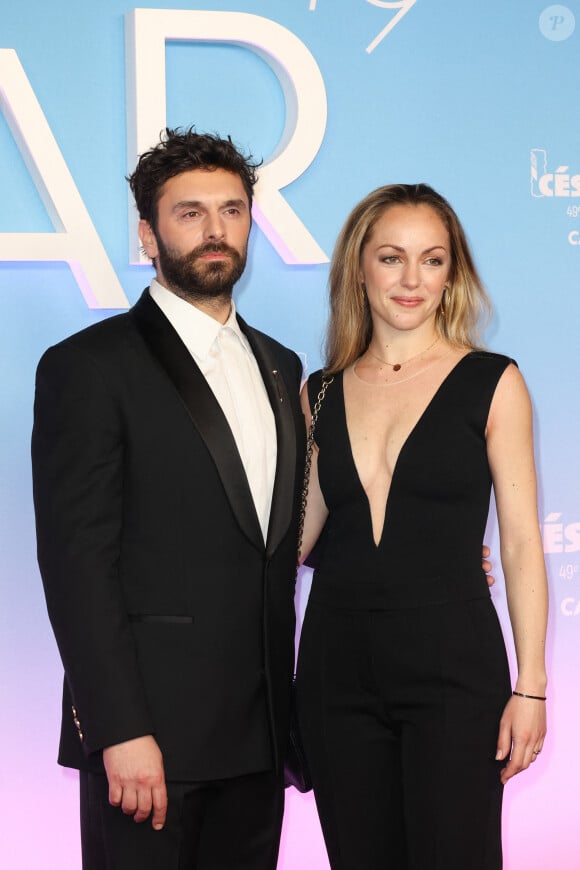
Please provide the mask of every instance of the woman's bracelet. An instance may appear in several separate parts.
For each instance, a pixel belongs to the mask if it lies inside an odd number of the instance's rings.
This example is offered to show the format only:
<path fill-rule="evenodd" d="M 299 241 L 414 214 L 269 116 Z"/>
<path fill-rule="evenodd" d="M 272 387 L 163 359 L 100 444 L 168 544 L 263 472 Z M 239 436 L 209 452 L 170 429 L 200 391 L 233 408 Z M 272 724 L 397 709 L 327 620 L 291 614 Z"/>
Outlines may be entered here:
<path fill-rule="evenodd" d="M 537 700 L 541 701 L 545 701 L 547 700 L 546 696 L 539 696 L 523 693 L 513 690 L 512 694 L 519 697 Z"/>

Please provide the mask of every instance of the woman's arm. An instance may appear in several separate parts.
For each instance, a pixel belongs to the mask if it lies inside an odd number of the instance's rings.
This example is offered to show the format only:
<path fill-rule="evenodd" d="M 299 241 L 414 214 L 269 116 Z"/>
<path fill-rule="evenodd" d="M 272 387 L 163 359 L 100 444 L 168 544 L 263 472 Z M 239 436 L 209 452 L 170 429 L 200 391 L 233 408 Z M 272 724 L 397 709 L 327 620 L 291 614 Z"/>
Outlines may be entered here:
<path fill-rule="evenodd" d="M 526 386 L 517 368 L 511 364 L 499 380 L 490 411 L 487 430 L 487 449 L 493 480 L 500 534 L 501 558 L 505 577 L 509 612 L 514 638 L 518 668 L 515 690 L 523 694 L 544 697 L 546 690 L 545 647 L 548 601 L 546 575 L 538 520 L 531 404 Z M 501 773 L 504 784 L 513 775 L 528 767 L 541 751 L 546 730 L 546 703 L 541 700 L 513 696 L 507 704 L 500 724 L 497 759 L 511 758 Z"/>
<path fill-rule="evenodd" d="M 300 565 L 311 551 L 315 544 L 325 524 L 328 512 L 319 484 L 317 465 L 318 455 L 318 448 L 314 443 L 310 472 L 308 493 L 301 550 L 299 556 Z M 307 383 L 301 390 L 301 403 L 308 432 L 312 417 L 308 398 Z"/>

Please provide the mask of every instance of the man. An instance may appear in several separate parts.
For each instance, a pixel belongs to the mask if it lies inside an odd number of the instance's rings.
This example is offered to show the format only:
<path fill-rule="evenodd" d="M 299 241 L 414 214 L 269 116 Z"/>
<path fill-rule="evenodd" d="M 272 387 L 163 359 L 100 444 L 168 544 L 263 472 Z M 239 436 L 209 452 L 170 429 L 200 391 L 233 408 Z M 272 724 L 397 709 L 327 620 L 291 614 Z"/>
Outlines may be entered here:
<path fill-rule="evenodd" d="M 276 865 L 283 806 L 282 760 L 285 749 L 294 654 L 294 594 L 298 502 L 302 483 L 305 433 L 298 397 L 301 367 L 296 355 L 247 325 L 235 312 L 231 291 L 245 268 L 256 167 L 226 139 L 168 129 L 158 145 L 142 156 L 130 181 L 140 215 L 139 236 L 157 275 L 132 310 L 84 330 L 48 350 L 38 367 L 32 452 L 39 560 L 49 612 L 65 670 L 59 763 L 80 769 L 82 853 L 84 870 L 185 870 L 273 870 Z"/>

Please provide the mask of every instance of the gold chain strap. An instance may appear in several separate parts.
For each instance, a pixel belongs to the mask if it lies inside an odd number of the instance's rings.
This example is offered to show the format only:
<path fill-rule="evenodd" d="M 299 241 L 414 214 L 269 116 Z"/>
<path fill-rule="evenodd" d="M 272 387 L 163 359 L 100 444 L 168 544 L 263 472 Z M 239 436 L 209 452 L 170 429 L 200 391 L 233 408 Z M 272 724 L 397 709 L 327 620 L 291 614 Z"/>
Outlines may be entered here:
<path fill-rule="evenodd" d="M 301 499 L 298 532 L 298 566 L 300 561 L 303 538 L 310 474 L 314 444 L 314 433 L 319 414 L 327 389 L 333 381 L 333 376 L 328 379 L 323 381 L 315 402 L 307 438 L 304 477 Z"/>

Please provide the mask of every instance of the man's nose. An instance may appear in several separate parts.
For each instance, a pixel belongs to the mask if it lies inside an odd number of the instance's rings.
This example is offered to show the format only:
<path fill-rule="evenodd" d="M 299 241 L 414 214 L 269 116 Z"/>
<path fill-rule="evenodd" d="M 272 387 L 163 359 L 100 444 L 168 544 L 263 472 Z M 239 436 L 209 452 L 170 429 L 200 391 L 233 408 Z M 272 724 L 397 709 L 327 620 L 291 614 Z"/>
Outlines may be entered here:
<path fill-rule="evenodd" d="M 204 222 L 204 238 L 209 241 L 216 241 L 224 238 L 225 232 L 222 217 L 218 214 L 214 214 L 208 213 Z"/>

